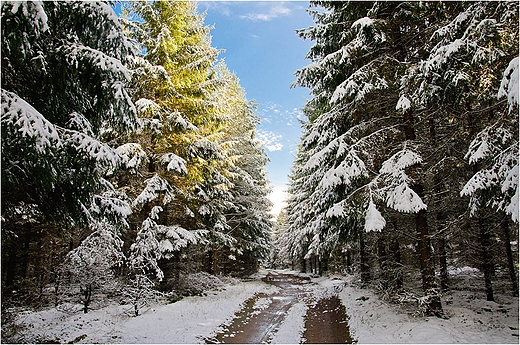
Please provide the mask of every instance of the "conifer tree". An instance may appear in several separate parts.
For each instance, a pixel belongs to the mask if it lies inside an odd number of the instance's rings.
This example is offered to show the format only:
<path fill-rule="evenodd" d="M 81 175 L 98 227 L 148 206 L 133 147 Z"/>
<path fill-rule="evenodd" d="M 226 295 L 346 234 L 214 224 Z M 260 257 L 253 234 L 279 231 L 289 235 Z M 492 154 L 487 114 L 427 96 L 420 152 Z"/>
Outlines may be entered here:
<path fill-rule="evenodd" d="M 18 223 L 31 214 L 32 221 L 29 227 L 36 231 L 38 224 L 57 225 L 69 230 L 74 225 L 87 224 L 99 215 L 120 223 L 127 215 L 127 205 L 103 177 L 113 172 L 119 162 L 119 157 L 109 141 L 119 134 L 136 127 L 137 120 L 135 107 L 126 90 L 130 75 L 125 65 L 132 56 L 132 48 L 114 12 L 107 4 L 90 2 L 49 2 L 31 1 L 2 3 L 2 151 L 2 206 L 3 248 L 10 244 L 14 250 L 6 250 L 3 259 L 13 262 L 6 279 L 7 286 L 12 283 L 20 237 Z M 25 239 L 30 242 L 32 234 L 28 232 Z M 45 231 L 38 236 L 49 235 Z M 58 236 L 66 237 L 63 231 Z"/>
<path fill-rule="evenodd" d="M 237 208 L 244 212 L 244 206 L 240 206 L 238 191 L 244 182 L 250 183 L 249 174 L 256 174 L 255 169 L 262 171 L 265 161 L 257 143 L 253 143 L 255 124 L 252 114 L 252 105 L 247 102 L 237 80 L 227 69 L 223 62 L 217 62 L 218 49 L 212 48 L 208 28 L 203 26 L 203 17 L 197 13 L 195 2 L 137 1 L 129 4 L 125 26 L 138 45 L 138 50 L 144 54 L 135 59 L 132 67 L 135 86 L 133 93 L 143 126 L 140 132 L 133 133 L 119 149 L 125 153 L 127 165 L 136 175 L 130 179 L 127 174 L 120 176 L 120 182 L 134 198 L 134 206 L 140 213 L 138 240 L 131 248 L 146 248 L 151 252 L 145 256 L 150 260 L 148 267 L 157 272 L 157 278 L 163 278 L 158 263 L 162 259 L 178 261 L 178 252 L 189 245 L 206 255 L 206 269 L 213 274 L 219 252 L 243 253 L 244 249 L 255 251 L 266 246 L 259 238 L 265 233 L 265 214 L 257 213 L 252 229 L 262 229 L 243 244 L 248 228 L 242 220 L 237 223 Z M 266 183 L 260 172 L 252 188 L 265 197 L 257 199 L 259 203 L 265 202 Z M 258 161 L 256 166 L 243 158 L 249 156 Z M 146 178 L 144 187 L 139 181 L 141 175 Z M 146 245 L 140 241 L 152 241 Z"/>
<path fill-rule="evenodd" d="M 307 257 L 329 252 L 342 242 L 337 239 L 358 234 L 362 277 L 365 282 L 369 277 L 364 250 L 365 232 L 383 231 L 368 238 L 389 239 L 396 258 L 400 256 L 398 238 L 388 230 L 407 227 L 412 218 L 415 224 L 416 249 L 423 284 L 426 313 L 441 315 L 442 311 L 436 285 L 431 248 L 433 238 L 441 253 L 443 288 L 447 281 L 446 238 L 458 234 L 439 229 L 435 238 L 431 236 L 431 226 L 449 230 L 453 224 L 460 228 L 464 226 L 464 207 L 445 207 L 464 204 L 453 186 L 464 184 L 470 177 L 462 154 L 481 124 L 472 120 L 475 115 L 496 109 L 503 109 L 504 102 L 495 100 L 502 77 L 491 66 L 498 63 L 502 72 L 517 52 L 515 36 L 515 3 L 365 3 L 317 2 L 310 5 L 323 7 L 323 11 L 312 11 L 317 24 L 300 32 L 300 37 L 316 41 L 307 56 L 312 63 L 296 72 L 297 84 L 310 88 L 314 97 L 305 105 L 308 121 L 305 125 L 300 148 L 293 170 L 288 211 L 288 234 L 297 241 L 285 249 L 289 255 Z M 517 160 L 513 159 L 518 133 L 504 136 L 503 145 L 490 144 L 498 155 L 504 151 L 504 159 L 490 170 L 481 170 L 466 186 L 463 195 L 494 186 L 504 189 L 486 202 L 515 216 L 508 207 L 515 204 Z M 506 88 L 514 82 L 515 68 L 510 66 L 506 72 L 500 94 L 515 98 Z M 489 136 L 485 130 L 471 145 L 466 159 L 475 156 Z M 487 182 L 483 176 L 491 177 L 494 169 L 502 182 Z M 381 264 L 380 271 L 385 271 L 387 266 L 380 260 L 386 250 L 383 245 L 378 253 Z M 504 127 L 492 121 L 489 128 Z"/>

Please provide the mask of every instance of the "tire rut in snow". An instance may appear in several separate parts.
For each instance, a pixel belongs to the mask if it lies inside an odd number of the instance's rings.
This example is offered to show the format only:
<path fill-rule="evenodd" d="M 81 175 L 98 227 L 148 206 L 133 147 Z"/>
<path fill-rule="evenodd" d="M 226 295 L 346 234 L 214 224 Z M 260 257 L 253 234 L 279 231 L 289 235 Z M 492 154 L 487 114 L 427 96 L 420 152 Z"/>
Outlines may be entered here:
<path fill-rule="evenodd" d="M 288 274 L 278 274 L 274 275 L 270 273 L 263 281 L 281 288 L 278 292 L 271 294 L 258 294 L 246 301 L 245 305 L 235 316 L 231 324 L 225 326 L 223 331 L 210 339 L 206 339 L 206 343 L 226 343 L 257 344 L 270 342 L 273 337 L 286 317 L 289 309 L 295 304 L 311 297 L 307 289 L 302 289 L 302 285 L 310 283 L 310 278 L 303 278 Z M 348 327 L 345 307 L 341 303 L 337 295 L 321 299 L 309 307 L 305 320 L 306 329 L 301 340 L 308 343 L 352 343 Z"/>
<path fill-rule="evenodd" d="M 307 312 L 305 324 L 305 331 L 303 335 L 303 342 L 315 344 L 336 344 L 345 343 L 352 344 L 353 342 L 349 331 L 345 306 L 342 304 L 337 296 L 334 296 L 326 298 L 320 299 L 314 306 L 310 306 Z"/>
<path fill-rule="evenodd" d="M 206 339 L 206 343 L 254 343 L 256 344 L 269 342 L 273 335 L 278 329 L 285 318 L 289 309 L 298 301 L 302 292 L 298 285 L 309 283 L 309 279 L 283 274 L 275 275 L 269 274 L 263 281 L 281 288 L 278 292 L 271 294 L 258 294 L 247 301 L 241 311 L 238 312 L 230 325 L 226 326 L 224 331 L 218 334 L 212 339 Z"/>

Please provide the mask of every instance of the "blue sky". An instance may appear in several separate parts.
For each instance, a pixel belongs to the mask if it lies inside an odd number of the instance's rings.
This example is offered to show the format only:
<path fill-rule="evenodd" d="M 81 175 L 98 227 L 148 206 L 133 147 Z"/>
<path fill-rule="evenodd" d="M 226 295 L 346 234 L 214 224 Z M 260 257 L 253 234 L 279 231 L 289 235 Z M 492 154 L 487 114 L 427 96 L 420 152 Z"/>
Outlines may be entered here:
<path fill-rule="evenodd" d="M 199 12 L 206 12 L 205 24 L 213 27 L 210 33 L 212 37 L 212 46 L 226 51 L 219 55 L 224 59 L 229 69 L 239 77 L 241 86 L 245 89 L 248 99 L 254 100 L 258 107 L 257 114 L 261 120 L 258 130 L 258 137 L 262 142 L 271 161 L 266 169 L 273 188 L 271 199 L 275 204 L 274 213 L 279 212 L 288 180 L 287 176 L 290 172 L 300 133 L 300 125 L 297 119 L 302 117 L 300 110 L 309 96 L 308 90 L 300 87 L 289 88 L 295 80 L 294 71 L 309 64 L 305 57 L 313 42 L 301 40 L 294 30 L 306 28 L 313 25 L 313 20 L 307 12 L 308 2 L 298 1 L 198 1 Z"/>

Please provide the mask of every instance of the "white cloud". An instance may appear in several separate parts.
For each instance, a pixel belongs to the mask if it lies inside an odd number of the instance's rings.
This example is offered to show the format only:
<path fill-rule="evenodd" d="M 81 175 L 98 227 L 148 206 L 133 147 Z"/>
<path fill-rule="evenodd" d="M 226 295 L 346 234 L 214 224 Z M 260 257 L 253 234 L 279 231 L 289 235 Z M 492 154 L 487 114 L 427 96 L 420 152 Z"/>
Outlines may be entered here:
<path fill-rule="evenodd" d="M 261 129 L 257 131 L 257 136 L 258 140 L 260 140 L 263 146 L 268 150 L 272 152 L 275 151 L 279 151 L 283 149 L 283 144 L 279 142 L 282 138 L 282 135 L 275 134 L 274 132 L 270 131 L 265 131 Z"/>
<path fill-rule="evenodd" d="M 240 16 L 240 18 L 253 21 L 269 21 L 276 18 L 283 16 L 287 16 L 291 14 L 292 10 L 284 5 L 283 3 L 277 3 L 273 4 L 268 4 L 271 5 L 267 12 L 261 13 L 248 13 L 244 15 Z"/>
<path fill-rule="evenodd" d="M 209 11 L 213 11 L 229 17 L 232 13 L 229 7 L 232 3 L 233 2 L 225 1 L 207 1 L 201 0 L 203 1 L 197 1 L 198 8 L 200 12 Z"/>
<path fill-rule="evenodd" d="M 261 124 L 268 124 L 275 123 L 280 125 L 284 125 L 288 127 L 293 127 L 297 122 L 299 126 L 299 124 L 297 120 L 304 117 L 302 111 L 297 108 L 289 109 L 285 109 L 280 105 L 272 102 L 268 102 L 260 107 L 257 113 L 261 119 Z"/>

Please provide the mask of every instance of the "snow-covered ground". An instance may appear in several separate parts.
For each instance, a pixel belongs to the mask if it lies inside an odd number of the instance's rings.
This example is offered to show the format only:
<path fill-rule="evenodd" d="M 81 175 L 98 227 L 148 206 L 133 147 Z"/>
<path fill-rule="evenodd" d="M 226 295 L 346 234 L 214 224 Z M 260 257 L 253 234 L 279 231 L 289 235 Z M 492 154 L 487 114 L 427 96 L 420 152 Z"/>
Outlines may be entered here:
<path fill-rule="evenodd" d="M 189 297 L 172 304 L 156 304 L 143 311 L 141 316 L 135 317 L 131 316 L 132 306 L 113 305 L 84 314 L 81 310 L 81 305 L 67 306 L 32 313 L 26 312 L 18 316 L 19 325 L 23 328 L 17 338 L 10 340 L 19 343 L 34 343 L 47 341 L 59 343 L 65 343 L 73 341 L 80 343 L 159 343 L 168 344 L 203 343 L 205 337 L 213 335 L 220 326 L 231 321 L 235 313 L 240 310 L 242 303 L 258 292 L 275 292 L 277 288 L 259 281 L 251 281 L 227 286 L 219 291 L 208 292 L 206 296 L 197 296 Z"/>
<path fill-rule="evenodd" d="M 58 342 L 101 343 L 203 343 L 205 338 L 210 338 L 223 329 L 223 325 L 230 323 L 235 313 L 240 310 L 243 303 L 257 293 L 274 293 L 278 288 L 257 280 L 227 286 L 223 289 L 209 292 L 206 296 L 189 297 L 172 304 L 155 304 L 138 317 L 131 317 L 125 306 L 114 305 L 82 314 L 80 305 L 49 309 L 45 311 L 20 313 L 17 320 L 19 328 L 18 337 L 1 341 L 31 342 L 52 341 Z M 352 277 L 330 278 L 312 278 L 313 284 L 307 284 L 304 288 L 318 298 L 339 292 L 339 297 L 347 309 L 351 336 L 359 343 L 518 343 L 518 299 L 497 294 L 498 303 L 485 301 L 483 293 L 463 291 L 455 291 L 443 297 L 443 307 L 448 318 L 444 319 L 433 317 L 415 317 L 398 308 L 381 300 L 369 290 L 357 288 Z M 272 339 L 272 343 L 299 343 L 305 328 L 305 317 L 308 306 L 300 301 L 293 305 Z"/>
<path fill-rule="evenodd" d="M 443 297 L 443 307 L 447 318 L 427 317 L 416 317 L 398 311 L 396 306 L 387 304 L 368 291 L 347 286 L 339 295 L 350 317 L 349 322 L 352 337 L 360 343 L 474 343 L 511 343 L 518 344 L 519 340 L 518 333 L 518 298 L 502 296 L 496 299 L 502 303 L 487 302 L 484 297 L 484 293 L 477 294 L 473 292 L 455 291 Z M 480 298 L 475 297 L 480 294 Z"/>

